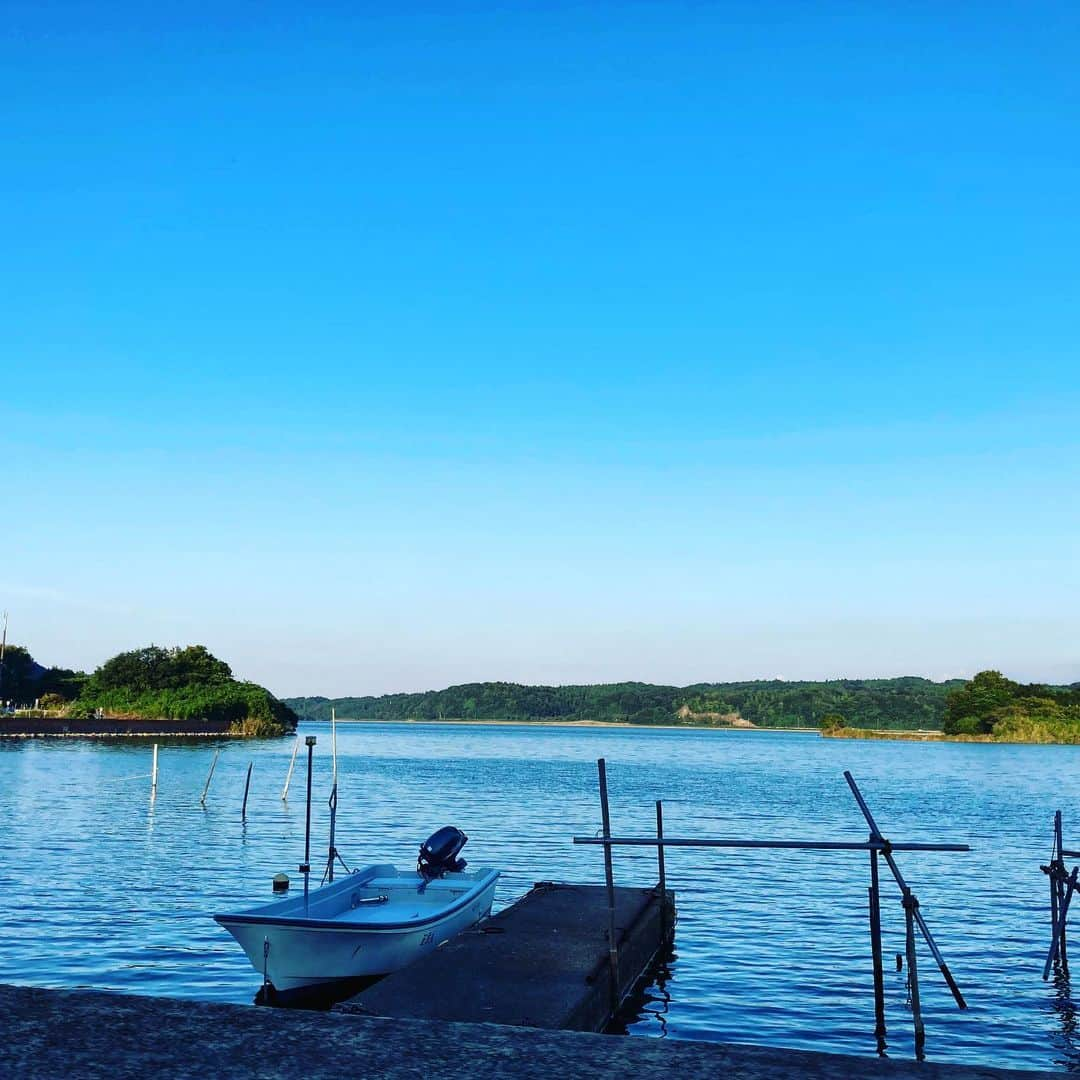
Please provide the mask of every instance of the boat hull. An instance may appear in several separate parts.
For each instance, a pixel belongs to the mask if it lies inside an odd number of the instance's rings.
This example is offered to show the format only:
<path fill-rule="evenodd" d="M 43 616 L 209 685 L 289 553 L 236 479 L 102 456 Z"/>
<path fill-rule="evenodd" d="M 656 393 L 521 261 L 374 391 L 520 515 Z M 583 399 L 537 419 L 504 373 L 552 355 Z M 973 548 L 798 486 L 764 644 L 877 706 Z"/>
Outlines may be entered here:
<path fill-rule="evenodd" d="M 461 890 L 442 911 L 421 912 L 411 918 L 396 920 L 393 906 L 377 913 L 383 919 L 368 922 L 342 921 L 332 918 L 307 918 L 297 912 L 279 916 L 266 912 L 275 905 L 236 915 L 215 915 L 215 919 L 237 940 L 254 967 L 277 991 L 288 992 L 350 980 L 378 977 L 403 968 L 490 914 L 498 873 L 492 871 L 472 888 Z M 312 905 L 317 906 L 320 890 L 311 894 Z M 340 884 L 349 886 L 348 878 Z"/>

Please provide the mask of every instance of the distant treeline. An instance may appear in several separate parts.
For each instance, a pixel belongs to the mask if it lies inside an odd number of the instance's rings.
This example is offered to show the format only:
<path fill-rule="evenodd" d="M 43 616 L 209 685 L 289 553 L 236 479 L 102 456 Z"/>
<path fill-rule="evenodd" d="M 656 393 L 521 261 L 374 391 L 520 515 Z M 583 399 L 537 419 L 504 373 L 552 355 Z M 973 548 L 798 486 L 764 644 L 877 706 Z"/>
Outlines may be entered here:
<path fill-rule="evenodd" d="M 763 727 L 817 727 L 827 715 L 839 715 L 848 726 L 884 729 L 941 729 L 947 692 L 964 685 L 963 679 L 937 683 L 917 676 L 886 679 L 787 682 L 782 680 L 700 684 L 678 687 L 634 682 L 550 687 L 497 682 L 474 683 L 420 693 L 338 698 L 310 697 L 285 699 L 302 719 L 329 720 L 332 706 L 342 718 L 390 720 L 597 720 L 642 724 L 725 724 L 733 714 Z"/>

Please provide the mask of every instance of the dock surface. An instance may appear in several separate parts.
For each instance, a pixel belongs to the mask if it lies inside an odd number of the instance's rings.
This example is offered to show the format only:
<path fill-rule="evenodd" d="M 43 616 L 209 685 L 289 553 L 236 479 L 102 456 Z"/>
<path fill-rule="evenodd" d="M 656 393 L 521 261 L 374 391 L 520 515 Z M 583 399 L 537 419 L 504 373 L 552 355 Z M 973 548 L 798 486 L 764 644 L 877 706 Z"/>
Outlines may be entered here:
<path fill-rule="evenodd" d="M 537 885 L 513 905 L 489 919 L 479 929 L 463 933 L 421 959 L 335 1007 L 339 1011 L 388 1017 L 521 1026 L 555 1030 L 600 1031 L 612 1017 L 612 1001 L 609 960 L 607 891 L 604 887 L 545 882 Z M 674 896 L 669 890 L 665 909 L 655 889 L 618 887 L 615 891 L 615 919 L 619 958 L 619 1001 L 626 997 L 665 943 L 674 919 Z"/>
<path fill-rule="evenodd" d="M 340 1080 L 344 1077 L 377 1077 L 381 1080 L 429 1080 L 433 1077 L 468 1076 L 472 1080 L 495 1080 L 617 1075 L 642 1080 L 660 1080 L 728 1077 L 732 1080 L 849 1080 L 852 1076 L 891 1080 L 1046 1080 L 1063 1074 L 879 1059 L 763 1047 L 549 1031 L 484 1024 L 456 1024 L 284 1010 L 89 991 L 50 990 L 0 985 L 0 1076 L 31 1080 L 121 1080 L 147 1076 L 160 1080 L 188 1080 L 301 1077 L 305 1080 Z"/>

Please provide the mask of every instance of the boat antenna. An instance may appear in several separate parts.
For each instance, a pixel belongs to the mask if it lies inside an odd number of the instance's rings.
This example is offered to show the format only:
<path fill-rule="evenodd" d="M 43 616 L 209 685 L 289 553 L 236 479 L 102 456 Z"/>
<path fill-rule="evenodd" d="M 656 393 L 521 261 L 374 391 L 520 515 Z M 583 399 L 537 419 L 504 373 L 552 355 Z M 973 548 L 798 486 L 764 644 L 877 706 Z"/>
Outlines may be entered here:
<path fill-rule="evenodd" d="M 312 790 L 312 767 L 313 749 L 316 744 L 316 736 L 310 734 L 304 738 L 308 750 L 305 841 L 305 851 L 304 862 L 298 867 L 304 878 L 304 905 L 306 913 L 308 906 L 310 859 L 311 794 Z"/>
<path fill-rule="evenodd" d="M 330 829 L 327 865 L 323 877 L 323 882 L 334 882 L 334 862 L 339 860 L 348 874 L 349 869 L 335 846 L 336 826 L 336 815 L 338 796 L 338 782 L 336 736 L 336 709 L 331 707 L 332 771 L 332 788 L 329 800 L 330 820 Z"/>

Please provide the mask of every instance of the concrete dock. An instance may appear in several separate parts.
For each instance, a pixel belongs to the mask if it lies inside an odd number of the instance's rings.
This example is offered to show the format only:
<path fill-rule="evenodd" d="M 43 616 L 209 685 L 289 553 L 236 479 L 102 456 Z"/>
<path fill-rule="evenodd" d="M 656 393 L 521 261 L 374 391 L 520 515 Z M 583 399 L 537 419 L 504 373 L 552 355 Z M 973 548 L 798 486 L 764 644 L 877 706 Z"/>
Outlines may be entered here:
<path fill-rule="evenodd" d="M 607 891 L 604 887 L 543 882 L 474 931 L 464 933 L 423 958 L 335 1007 L 340 1011 L 399 1018 L 508 1025 L 571 1031 L 601 1031 L 612 1018 L 611 968 L 609 963 Z M 669 891 L 663 904 L 656 889 L 616 887 L 615 916 L 620 1002 L 629 994 L 669 939 L 674 922 L 674 894 Z"/>
<path fill-rule="evenodd" d="M 460 1024 L 267 1009 L 248 1006 L 111 994 L 95 991 L 44 990 L 0 985 L 0 1077 L 24 1080 L 118 1080 L 151 1076 L 159 1080 L 190 1080 L 301 1077 L 305 1080 L 340 1080 L 344 1077 L 414 1080 L 467 1075 L 472 1080 L 494 1080 L 615 1075 L 651 1080 L 729 1077 L 733 1080 L 847 1080 L 855 1076 L 882 1080 L 1040 1080 L 1063 1074 L 866 1058 L 774 1048 L 549 1031 L 484 1024 Z"/>

